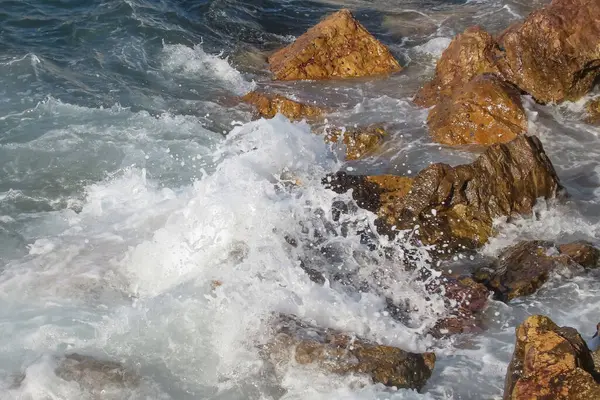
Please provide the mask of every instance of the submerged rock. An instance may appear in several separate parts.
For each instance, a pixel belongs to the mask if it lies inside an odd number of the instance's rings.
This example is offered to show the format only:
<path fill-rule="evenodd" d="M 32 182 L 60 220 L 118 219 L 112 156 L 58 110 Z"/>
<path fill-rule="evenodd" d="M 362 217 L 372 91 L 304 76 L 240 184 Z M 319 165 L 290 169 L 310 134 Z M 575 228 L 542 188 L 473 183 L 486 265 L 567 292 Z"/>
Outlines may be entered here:
<path fill-rule="evenodd" d="M 499 72 L 495 60 L 495 53 L 497 49 L 497 45 L 492 36 L 480 27 L 476 26 L 467 29 L 461 34 L 457 35 L 444 52 L 437 64 L 434 78 L 420 89 L 414 98 L 414 102 L 419 106 L 430 107 L 438 103 L 445 97 L 451 97 L 455 90 L 461 88 L 479 74 Z"/>
<path fill-rule="evenodd" d="M 102 360 L 87 356 L 74 353 L 65 356 L 59 363 L 55 371 L 57 376 L 67 381 L 75 381 L 81 386 L 94 393 L 99 392 L 107 387 L 120 388 L 130 388 L 138 386 L 141 380 L 140 376 L 129 370 L 123 365 L 117 362 Z"/>
<path fill-rule="evenodd" d="M 292 100 L 280 95 L 271 95 L 264 93 L 253 91 L 242 97 L 243 101 L 255 107 L 258 115 L 261 117 L 268 119 L 274 118 L 278 112 L 293 121 L 305 119 L 313 119 L 319 117 L 324 113 L 322 109 L 316 106 L 308 105 Z"/>
<path fill-rule="evenodd" d="M 587 269 L 597 268 L 600 264 L 600 250 L 590 243 L 585 241 L 579 241 L 558 246 L 560 252 L 568 256 L 575 262 Z"/>
<path fill-rule="evenodd" d="M 450 312 L 449 316 L 440 320 L 431 331 L 434 337 L 439 337 L 462 333 L 469 333 L 480 332 L 482 329 L 481 313 L 487 306 L 489 293 L 488 289 L 483 285 L 474 281 L 472 278 L 463 276 L 455 277 L 445 274 L 443 274 L 427 285 L 427 290 L 432 293 L 439 293 L 443 295 L 446 300 L 446 305 Z"/>
<path fill-rule="evenodd" d="M 429 378 L 434 367 L 436 357 L 434 353 L 426 353 L 420 354 L 407 352 L 398 348 L 379 344 L 331 329 L 320 328 L 299 320 L 295 316 L 279 315 L 274 324 L 274 338 L 263 349 L 263 356 L 277 368 L 287 365 L 292 360 L 301 365 L 313 365 L 323 370 L 338 374 L 358 373 L 367 375 L 376 383 L 403 388 L 421 389 Z"/>
<path fill-rule="evenodd" d="M 346 152 L 346 160 L 357 160 L 366 156 L 373 152 L 382 144 L 387 132 L 381 126 L 370 126 L 345 129 L 329 129 L 326 133 L 326 140 L 335 143 L 344 143 Z"/>
<path fill-rule="evenodd" d="M 478 269 L 473 276 L 475 280 L 485 285 L 493 291 L 497 299 L 504 301 L 509 301 L 515 298 L 533 294 L 549 279 L 551 274 L 555 272 L 571 275 L 582 272 L 584 268 L 593 268 L 597 266 L 599 250 L 587 243 L 579 242 L 563 245 L 556 247 L 553 242 L 541 241 L 528 241 L 522 242 L 503 251 L 494 265 Z"/>
<path fill-rule="evenodd" d="M 450 253 L 459 248 L 476 248 L 481 246 L 494 234 L 492 225 L 495 218 L 530 213 L 537 199 L 541 197 L 548 199 L 557 197 L 562 189 L 555 171 L 540 142 L 536 137 L 521 135 L 509 143 L 492 145 L 473 163 L 454 167 L 439 163 L 430 165 L 413 178 L 390 176 L 353 177 L 339 173 L 324 180 L 325 185 L 339 193 L 353 189 L 353 197 L 359 206 L 378 213 L 379 218 L 376 222 L 379 233 L 395 236 L 398 230 L 412 230 L 413 238 L 424 244 L 437 244 L 439 253 Z"/>
<path fill-rule="evenodd" d="M 559 102 L 566 100 L 576 100 L 589 92 L 600 73 L 600 3 L 596 0 L 553 0 L 551 4 L 530 14 L 524 22 L 513 25 L 500 35 L 498 41 L 503 51 L 498 65 L 504 77 L 524 91 L 530 94 L 540 103 Z"/>
<path fill-rule="evenodd" d="M 516 329 L 516 343 L 515 350 L 506 375 L 505 385 L 504 400 L 531 400 L 535 399 L 578 400 L 600 399 L 600 384 L 595 376 L 594 365 L 591 355 L 584 341 L 575 329 L 567 327 L 559 327 L 547 317 L 536 315 L 528 318 Z"/>
<path fill-rule="evenodd" d="M 510 85 L 496 76 L 487 74 L 476 77 L 461 87 L 456 89 L 451 97 L 444 98 L 430 111 L 427 121 L 433 140 L 440 143 L 450 145 L 475 144 L 488 145 L 496 143 L 505 143 L 515 139 L 517 135 L 524 134 L 527 130 L 527 118 L 521 102 L 519 92 Z"/>
<path fill-rule="evenodd" d="M 593 124 L 600 124 L 600 98 L 595 98 L 586 103 L 585 107 L 587 116 L 586 117 L 586 122 Z"/>
<path fill-rule="evenodd" d="M 269 59 L 270 69 L 277 80 L 309 80 L 358 77 L 391 73 L 401 70 L 401 66 L 386 47 L 377 40 L 354 18 L 349 10 L 344 9 L 332 14 L 298 38 L 295 42 L 273 54 Z"/>

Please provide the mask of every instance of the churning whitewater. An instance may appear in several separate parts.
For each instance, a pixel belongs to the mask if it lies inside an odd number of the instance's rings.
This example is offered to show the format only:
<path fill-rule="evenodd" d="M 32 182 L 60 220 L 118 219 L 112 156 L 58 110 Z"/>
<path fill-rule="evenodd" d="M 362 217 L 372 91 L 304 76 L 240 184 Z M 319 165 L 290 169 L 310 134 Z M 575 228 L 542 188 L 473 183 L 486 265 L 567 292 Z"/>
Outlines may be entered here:
<path fill-rule="evenodd" d="M 416 90 L 432 75 L 438 58 L 456 34 L 476 23 L 495 33 L 547 2 L 528 4 L 510 0 L 460 1 L 365 1 L 127 0 L 7 0 L 0 9 L 0 341 L 0 399 L 263 399 L 502 399 L 506 369 L 513 353 L 515 327 L 531 314 L 543 314 L 591 339 L 600 318 L 600 270 L 571 279 L 551 278 L 536 294 L 506 303 L 492 300 L 484 313 L 485 331 L 436 339 L 427 333 L 450 312 L 442 295 L 428 292 L 418 276 L 435 262 L 426 247 L 415 247 L 406 235 L 391 239 L 375 232 L 375 214 L 356 206 L 350 193 L 338 194 L 322 185 L 323 178 L 338 171 L 366 174 L 389 173 L 412 176 L 433 162 L 471 163 L 479 153 L 439 146 L 427 136 L 427 111 L 410 102 Z M 497 234 L 479 253 L 493 258 L 503 249 L 525 239 L 567 242 L 582 239 L 600 246 L 600 129 L 583 122 L 584 105 L 594 92 L 579 101 L 544 106 L 523 95 L 530 133 L 539 137 L 570 197 L 563 203 L 541 201 L 522 219 L 496 221 Z M 291 364 L 283 371 L 272 371 L 261 356 L 275 314 L 292 314 L 306 321 L 416 353 L 433 351 L 438 357 L 431 377 L 421 391 L 388 388 L 360 374 L 335 375 L 310 366 Z M 271 81 L 261 62 L 266 53 L 289 44 L 328 13 L 348 6 L 391 51 L 406 69 L 386 79 L 284 83 Z M 304 101 L 326 105 L 331 111 L 324 124 L 359 125 L 385 123 L 390 137 L 374 155 L 357 161 L 344 161 L 344 150 L 316 135 L 306 121 L 292 122 L 280 114 L 272 119 L 253 119 L 253 110 L 235 99 L 257 88 L 268 88 Z M 60 363 L 68 353 L 116 363 L 128 371 L 113 385 L 67 379 Z M 404 318 L 393 318 L 388 302 L 411 305 Z M 340 216 L 335 207 L 342 202 L 349 206 Z M 324 283 L 316 283 L 309 272 L 318 272 Z M 398 268 L 410 258 L 415 269 Z"/>

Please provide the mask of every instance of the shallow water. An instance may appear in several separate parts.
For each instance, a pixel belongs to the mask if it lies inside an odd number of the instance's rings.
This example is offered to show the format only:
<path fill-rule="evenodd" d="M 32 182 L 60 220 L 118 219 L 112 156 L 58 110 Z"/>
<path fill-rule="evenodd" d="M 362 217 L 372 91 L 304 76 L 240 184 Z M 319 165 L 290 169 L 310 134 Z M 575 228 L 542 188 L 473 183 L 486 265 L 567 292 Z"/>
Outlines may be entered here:
<path fill-rule="evenodd" d="M 514 327 L 528 315 L 540 312 L 589 336 L 598 322 L 599 274 L 549 282 L 535 295 L 507 305 L 493 302 L 486 313 L 489 329 L 482 335 L 435 340 L 422 334 L 446 311 L 440 297 L 425 302 L 421 286 L 399 266 L 406 244 L 375 237 L 375 252 L 361 238 L 360 232 L 372 225 L 374 215 L 357 209 L 335 222 L 330 214 L 333 200 L 350 200 L 322 188 L 320 177 L 340 169 L 372 173 L 414 174 L 432 162 L 462 163 L 474 159 L 476 154 L 432 144 L 425 131 L 426 112 L 411 105 L 410 96 L 432 74 L 436 59 L 455 34 L 476 23 L 496 32 L 545 2 L 508 1 L 304 1 L 30 0 L 3 2 L 0 17 L 0 379 L 0 399 L 95 399 L 95 393 L 55 376 L 56 356 L 75 351 L 125 363 L 144 378 L 139 389 L 103 393 L 104 398 L 125 399 L 484 399 L 501 398 L 506 367 L 513 351 Z M 268 338 L 268 321 L 273 312 L 285 312 L 413 351 L 434 350 L 438 356 L 435 372 L 422 393 L 373 385 L 360 376 L 337 377 L 294 366 L 277 382 L 262 373 L 257 347 Z M 566 205 L 539 204 L 534 214 L 509 224 L 499 221 L 500 232 L 482 251 L 491 255 L 523 238 L 563 240 L 586 239 L 600 246 L 600 130 L 582 123 L 583 101 L 559 106 L 538 106 L 525 97 L 532 133 L 538 135 L 571 196 Z M 325 14 L 346 5 L 406 66 L 405 72 L 386 79 L 365 79 L 341 82 L 271 83 L 260 56 L 291 41 Z M 341 163 L 338 149 L 328 146 L 303 123 L 293 124 L 283 118 L 251 121 L 251 110 L 234 99 L 258 86 L 336 109 L 327 122 L 336 125 L 384 123 L 391 135 L 378 153 L 360 162 Z M 403 325 L 385 313 L 385 296 L 411 300 L 417 309 Z M 300 259 L 329 275 L 343 276 L 348 285 L 331 282 L 322 287 L 312 283 L 300 266 Z M 392 246 L 399 255 L 389 258 L 381 249 Z M 300 183 L 295 186 L 282 181 L 282 174 Z M 25 373 L 25 380 L 16 388 L 15 377 Z M 296 248 L 284 239 L 295 238 Z"/>

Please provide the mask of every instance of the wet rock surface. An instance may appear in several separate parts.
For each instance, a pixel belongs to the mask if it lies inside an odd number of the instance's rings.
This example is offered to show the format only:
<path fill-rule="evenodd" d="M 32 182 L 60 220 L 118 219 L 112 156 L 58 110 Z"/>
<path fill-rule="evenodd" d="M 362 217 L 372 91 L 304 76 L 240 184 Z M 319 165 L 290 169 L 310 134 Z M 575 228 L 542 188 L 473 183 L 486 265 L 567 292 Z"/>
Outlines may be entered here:
<path fill-rule="evenodd" d="M 379 344 L 334 330 L 317 327 L 290 315 L 278 315 L 273 324 L 274 338 L 263 349 L 264 356 L 276 369 L 287 366 L 291 361 L 301 365 L 313 365 L 325 371 L 337 374 L 343 374 L 354 373 L 367 375 L 376 383 L 403 388 L 421 389 L 431 375 L 435 362 L 435 355 L 431 353 L 420 354 L 407 352 L 398 348 Z"/>
<path fill-rule="evenodd" d="M 515 298 L 534 294 L 549 278 L 552 273 L 561 273 L 567 276 L 571 276 L 583 272 L 585 268 L 595 268 L 598 264 L 598 255 L 599 250 L 588 243 L 578 242 L 557 246 L 553 242 L 543 241 L 525 241 L 504 250 L 500 255 L 496 263 L 491 266 L 478 269 L 473 275 L 475 280 L 485 285 L 495 293 L 495 297 L 502 301 L 509 301 Z"/>
<path fill-rule="evenodd" d="M 328 129 L 326 133 L 326 140 L 335 143 L 343 144 L 345 147 L 346 160 L 357 160 L 365 157 L 374 152 L 383 142 L 387 134 L 384 128 L 379 126 L 365 126 L 367 127 L 347 128 L 340 128 Z"/>
<path fill-rule="evenodd" d="M 297 39 L 294 43 L 274 53 L 269 59 L 270 69 L 276 80 L 314 80 L 336 78 L 347 78 L 386 74 L 402 70 L 400 65 L 387 48 L 371 35 L 352 15 L 349 10 L 341 10 L 329 16 Z"/>
<path fill-rule="evenodd" d="M 242 97 L 243 101 L 255 107 L 257 115 L 262 118 L 271 119 L 278 113 L 282 114 L 289 119 L 295 121 L 305 119 L 315 119 L 321 116 L 325 112 L 320 107 L 304 104 L 287 98 L 281 95 L 274 95 L 253 91 Z"/>
<path fill-rule="evenodd" d="M 575 329 L 567 327 L 559 327 L 547 317 L 536 315 L 528 318 L 516 329 L 516 343 L 515 350 L 506 375 L 505 385 L 504 400 L 556 399 L 569 400 L 590 400 L 600 398 L 600 384 L 594 370 L 594 363 L 591 355 L 584 341 Z"/>
<path fill-rule="evenodd" d="M 462 276 L 457 277 L 446 274 L 442 274 L 427 285 L 427 290 L 432 293 L 439 293 L 444 296 L 446 305 L 450 312 L 449 316 L 440 320 L 431 331 L 432 335 L 436 337 L 441 337 L 455 334 L 466 333 L 475 333 L 483 331 L 483 326 L 480 313 L 485 309 L 488 303 L 489 291 L 485 286 L 475 281 L 470 277 Z"/>
<path fill-rule="evenodd" d="M 431 135 L 434 141 L 448 145 L 478 144 L 485 145 L 508 142 L 527 131 L 527 118 L 521 102 L 519 92 L 509 84 L 494 75 L 487 74 L 477 76 L 460 88 L 456 89 L 451 97 L 445 97 L 430 111 L 427 121 Z"/>
<path fill-rule="evenodd" d="M 129 370 L 122 364 L 112 361 L 101 360 L 88 356 L 73 353 L 65 356 L 59 363 L 55 371 L 57 376 L 67 381 L 75 381 L 81 386 L 89 390 L 94 393 L 99 392 L 107 387 L 126 388 L 130 388 L 138 386 L 141 380 L 139 376 L 133 372 Z"/>
<path fill-rule="evenodd" d="M 586 103 L 585 107 L 586 113 L 586 122 L 592 124 L 600 124 L 600 98 L 595 98 Z"/>
<path fill-rule="evenodd" d="M 433 164 L 423 170 L 414 178 L 387 176 L 356 177 L 338 173 L 325 179 L 324 183 L 339 194 L 353 188 L 352 195 L 359 206 L 378 213 L 377 228 L 380 233 L 395 236 L 398 230 L 411 230 L 414 238 L 421 243 L 440 245 L 437 252 L 449 254 L 457 249 L 476 248 L 484 244 L 493 234 L 492 222 L 499 217 L 530 213 L 537 199 L 541 197 L 548 199 L 560 196 L 561 188 L 558 177 L 539 140 L 535 137 L 521 135 L 509 143 L 491 145 L 474 163 L 455 167 L 444 164 Z"/>
<path fill-rule="evenodd" d="M 530 94 L 540 103 L 559 102 L 578 99 L 591 90 L 594 81 L 600 74 L 600 3 L 595 0 L 554 0 L 551 4 L 530 14 L 524 22 L 513 25 L 500 35 L 498 41 L 503 51 L 498 64 L 503 76 L 522 90 Z"/>
<path fill-rule="evenodd" d="M 430 107 L 438 103 L 446 97 L 452 97 L 453 92 L 469 82 L 478 75 L 486 73 L 498 73 L 499 71 L 495 61 L 497 48 L 497 44 L 491 35 L 478 26 L 466 29 L 462 34 L 457 35 L 444 52 L 437 64 L 434 78 L 420 89 L 414 98 L 414 102 L 419 106 Z"/>
<path fill-rule="evenodd" d="M 521 242 L 505 250 L 500 256 L 496 264 L 491 267 L 484 267 L 475 272 L 474 279 L 494 291 L 496 298 L 503 301 L 509 301 L 515 298 L 535 293 L 549 278 L 551 273 L 563 269 L 574 273 L 582 268 L 566 255 L 561 255 L 552 242 L 539 241 Z"/>

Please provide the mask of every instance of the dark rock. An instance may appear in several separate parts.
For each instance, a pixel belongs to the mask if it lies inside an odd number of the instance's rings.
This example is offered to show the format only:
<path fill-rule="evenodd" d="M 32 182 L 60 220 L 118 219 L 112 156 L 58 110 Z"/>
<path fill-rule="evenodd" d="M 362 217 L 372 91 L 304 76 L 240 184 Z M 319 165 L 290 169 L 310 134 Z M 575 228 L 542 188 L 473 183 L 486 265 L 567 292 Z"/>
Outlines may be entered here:
<path fill-rule="evenodd" d="M 581 248 L 579 243 L 563 245 L 558 248 L 551 242 L 541 241 L 530 241 L 520 243 L 503 251 L 498 260 L 493 266 L 480 268 L 473 275 L 475 280 L 485 285 L 495 293 L 495 297 L 502 301 L 509 301 L 515 298 L 533 294 L 547 281 L 553 272 L 565 272 L 569 275 L 577 274 L 584 270 L 585 265 L 577 262 L 578 260 L 585 264 L 589 265 L 588 253 L 584 254 L 577 251 Z M 599 251 L 592 247 L 584 247 L 588 251 Z"/>
<path fill-rule="evenodd" d="M 480 332 L 482 329 L 481 312 L 486 308 L 488 300 L 489 292 L 487 288 L 483 285 L 474 281 L 472 278 L 463 276 L 455 277 L 443 273 L 441 276 L 432 280 L 427 286 L 427 290 L 431 293 L 437 293 L 441 295 L 445 298 L 446 305 L 450 312 L 449 316 L 440 320 L 432 330 L 432 336 L 439 337 L 462 333 L 469 333 Z"/>
<path fill-rule="evenodd" d="M 435 355 L 431 353 L 420 354 L 407 352 L 398 348 L 382 345 L 331 329 L 320 328 L 299 320 L 295 316 L 279 315 L 274 323 L 274 338 L 268 344 L 263 347 L 263 355 L 275 367 L 283 366 L 292 360 L 301 365 L 313 365 L 325 371 L 337 374 L 359 373 L 367 375 L 376 383 L 403 388 L 421 389 L 431 375 L 435 362 Z"/>

